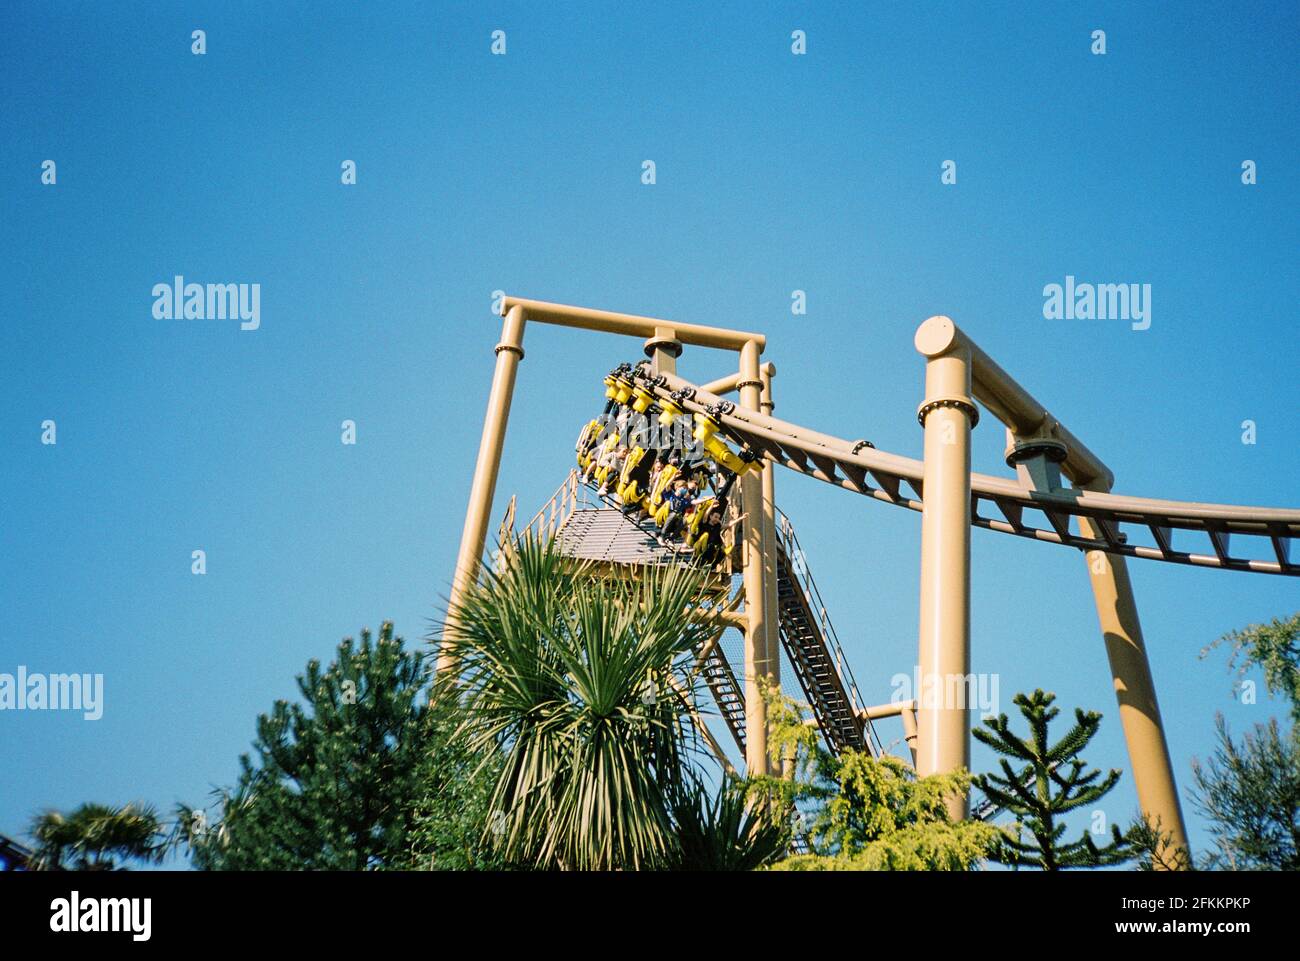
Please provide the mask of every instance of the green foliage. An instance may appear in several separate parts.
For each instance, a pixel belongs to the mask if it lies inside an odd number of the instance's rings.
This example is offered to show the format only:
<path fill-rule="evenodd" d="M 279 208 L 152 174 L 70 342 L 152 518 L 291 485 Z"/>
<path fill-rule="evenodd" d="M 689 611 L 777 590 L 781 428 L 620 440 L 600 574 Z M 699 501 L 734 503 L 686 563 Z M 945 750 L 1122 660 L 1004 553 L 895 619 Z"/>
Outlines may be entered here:
<path fill-rule="evenodd" d="M 974 729 L 974 737 L 999 752 L 1002 775 L 987 774 L 976 777 L 975 784 L 999 807 L 1017 816 L 1015 826 L 1002 836 L 992 858 L 1014 866 L 1028 866 L 1051 870 L 1120 864 L 1135 856 L 1129 841 L 1114 824 L 1110 843 L 1099 847 L 1086 830 L 1078 840 L 1061 843 L 1067 826 L 1057 818 L 1098 801 L 1119 781 L 1120 771 L 1113 768 L 1101 782 L 1099 770 L 1087 771 L 1087 763 L 1078 757 L 1099 729 L 1101 714 L 1075 709 L 1076 725 L 1054 744 L 1049 745 L 1048 726 L 1060 711 L 1052 705 L 1056 696 L 1037 689 L 1030 695 L 1019 693 L 1013 699 L 1031 728 L 1028 741 L 1013 733 L 1006 714 L 985 721 L 986 729 Z M 1013 769 L 1012 761 L 1023 763 L 1027 766 Z"/>
<path fill-rule="evenodd" d="M 1275 718 L 1257 725 L 1238 742 L 1234 741 L 1221 714 L 1216 716 L 1217 747 L 1208 763 L 1193 761 L 1194 801 L 1199 811 L 1208 818 L 1217 849 L 1207 857 L 1207 866 L 1232 870 L 1300 870 L 1300 740 L 1293 725 L 1290 731 L 1283 731 Z"/>
<path fill-rule="evenodd" d="M 485 835 L 503 860 L 524 868 L 594 870 L 683 867 L 690 858 L 735 859 L 738 852 L 721 853 L 699 834 L 723 828 L 739 837 L 763 838 L 731 820 L 734 799 L 723 795 L 712 809 L 698 804 L 699 746 L 689 720 L 688 702 L 697 687 L 693 653 L 719 629 L 702 608 L 700 573 L 675 567 L 644 572 L 635 578 L 602 575 L 559 554 L 552 543 L 525 542 L 509 552 L 501 571 L 488 571 L 459 608 L 455 629 L 442 636 L 443 648 L 461 663 L 464 717 L 461 734 L 468 749 L 488 764 L 500 759 L 499 774 L 491 792 Z M 683 851 L 678 828 L 694 833 L 692 852 Z"/>
<path fill-rule="evenodd" d="M 117 870 L 122 862 L 156 863 L 162 860 L 168 850 L 168 833 L 155 810 L 150 806 L 133 803 L 118 807 L 87 802 L 66 815 L 52 809 L 34 818 L 31 830 L 35 843 L 30 867 L 35 870 Z"/>
<path fill-rule="evenodd" d="M 1216 716 L 1217 745 L 1208 762 L 1193 761 L 1194 804 L 1209 821 L 1216 848 L 1205 858 L 1207 867 L 1235 870 L 1300 870 L 1300 648 L 1300 614 L 1230 632 L 1202 651 L 1202 657 L 1215 647 L 1226 644 L 1232 647 L 1229 664 L 1243 674 L 1252 666 L 1262 668 L 1268 693 L 1290 699 L 1291 726 L 1285 730 L 1275 718 L 1257 725 L 1238 742 L 1233 739 L 1221 714 Z"/>
<path fill-rule="evenodd" d="M 1277 618 L 1266 624 L 1251 625 L 1242 630 L 1229 632 L 1202 650 L 1201 656 L 1205 658 L 1209 651 L 1222 645 L 1230 645 L 1229 668 L 1236 668 L 1239 676 L 1243 676 L 1251 666 L 1263 669 L 1266 687 L 1271 696 L 1281 694 L 1290 700 L 1292 724 L 1300 724 L 1300 611 L 1285 619 Z"/>
<path fill-rule="evenodd" d="M 1195 866 L 1190 851 L 1175 842 L 1173 831 L 1164 829 L 1162 822 L 1158 816 L 1152 822 L 1139 810 L 1125 836 L 1131 845 L 1136 869 L 1142 872 L 1160 870 L 1193 870 Z"/>
<path fill-rule="evenodd" d="M 373 644 L 370 632 L 362 630 L 360 645 L 348 638 L 339 646 L 335 660 L 325 670 L 314 658 L 297 681 L 303 704 L 277 702 L 269 715 L 259 716 L 253 758 L 242 756 L 240 777 L 233 791 L 219 791 L 219 820 L 209 827 L 204 813 L 182 808 L 180 813 L 186 842 L 197 868 L 221 870 L 363 870 L 411 863 L 411 839 L 433 799 L 423 787 L 443 743 L 438 735 L 446 729 L 431 714 L 422 696 L 427 678 L 423 654 L 405 651 L 390 622 L 385 622 Z M 420 855 L 434 858 L 438 847 L 431 837 Z"/>
<path fill-rule="evenodd" d="M 437 693 L 426 715 L 426 751 L 417 774 L 420 790 L 413 806 L 413 820 L 406 856 L 394 859 L 390 867 L 415 870 L 485 870 L 500 869 L 508 867 L 484 839 L 484 827 L 487 823 L 491 791 L 500 772 L 500 756 L 490 756 L 484 761 L 468 749 L 456 735 L 462 716 L 453 691 Z"/>
<path fill-rule="evenodd" d="M 786 855 L 791 845 L 791 832 L 787 819 L 773 814 L 773 810 L 748 783 L 731 777 L 725 777 L 718 791 L 711 795 L 703 783 L 696 783 L 672 799 L 671 808 L 676 840 L 665 866 L 677 870 L 728 871 L 750 871 L 773 864 Z"/>
<path fill-rule="evenodd" d="M 972 779 L 966 771 L 917 778 L 912 769 L 898 758 L 848 750 L 836 757 L 821 746 L 815 728 L 804 723 L 803 710 L 789 698 L 769 695 L 770 745 L 774 758 L 794 759 L 793 778 L 764 780 L 772 804 L 797 809 L 796 823 L 809 825 L 802 833 L 810 853 L 791 856 L 774 866 L 778 870 L 968 870 L 977 866 L 997 841 L 998 829 L 978 821 L 953 822 L 947 813 L 946 800 L 967 794 Z"/>

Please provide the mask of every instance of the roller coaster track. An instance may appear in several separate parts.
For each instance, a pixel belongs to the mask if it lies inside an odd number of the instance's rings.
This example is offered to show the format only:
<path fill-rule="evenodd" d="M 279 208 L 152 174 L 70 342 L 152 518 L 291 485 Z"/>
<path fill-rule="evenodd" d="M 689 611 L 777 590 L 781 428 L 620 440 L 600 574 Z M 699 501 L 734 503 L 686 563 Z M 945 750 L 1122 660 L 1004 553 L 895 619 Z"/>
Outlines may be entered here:
<path fill-rule="evenodd" d="M 1044 491 L 1027 488 L 1014 479 L 971 473 L 972 526 L 1074 548 L 1203 567 L 1294 576 L 1300 575 L 1300 561 L 1292 558 L 1292 543 L 1300 534 L 1300 510 L 1170 501 L 1067 488 Z M 692 414 L 712 407 L 722 432 L 784 467 L 871 498 L 920 512 L 923 508 L 924 462 L 877 450 L 865 441 L 842 440 L 735 405 L 669 373 L 646 386 L 663 402 L 675 391 L 685 391 L 675 403 Z M 1200 535 L 1209 552 L 1176 549 L 1173 539 L 1174 531 Z M 1247 539 L 1269 543 L 1254 553 L 1271 553 L 1275 559 L 1264 560 L 1234 552 L 1231 546 Z M 1121 524 L 1149 530 L 1154 546 L 1131 543 Z M 1085 537 L 1070 526 L 1085 517 L 1101 536 Z M 1036 512 L 1046 519 L 1040 526 L 1032 517 Z"/>

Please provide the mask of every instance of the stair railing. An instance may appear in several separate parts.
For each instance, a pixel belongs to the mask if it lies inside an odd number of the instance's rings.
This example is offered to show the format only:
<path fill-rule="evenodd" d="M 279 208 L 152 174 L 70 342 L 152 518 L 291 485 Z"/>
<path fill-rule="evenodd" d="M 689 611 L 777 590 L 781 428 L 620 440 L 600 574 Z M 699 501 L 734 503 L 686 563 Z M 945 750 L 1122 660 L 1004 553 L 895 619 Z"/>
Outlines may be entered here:
<path fill-rule="evenodd" d="M 834 627 L 828 616 L 826 607 L 808 566 L 807 561 L 791 522 L 787 515 L 778 508 L 776 512 L 778 540 L 785 551 L 791 575 L 798 583 L 813 610 L 817 612 L 822 636 L 849 700 L 851 709 L 856 717 L 862 718 L 866 706 L 861 696 Z M 863 718 L 864 733 L 873 754 L 880 755 L 883 750 L 869 719 Z"/>

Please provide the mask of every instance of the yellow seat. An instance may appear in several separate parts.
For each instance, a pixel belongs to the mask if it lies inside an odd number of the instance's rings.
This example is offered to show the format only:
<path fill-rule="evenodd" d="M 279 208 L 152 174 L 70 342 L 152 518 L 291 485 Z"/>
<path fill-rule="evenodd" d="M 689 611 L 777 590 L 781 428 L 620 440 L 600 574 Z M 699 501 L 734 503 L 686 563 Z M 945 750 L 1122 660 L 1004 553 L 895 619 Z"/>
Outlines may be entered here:
<path fill-rule="evenodd" d="M 636 386 L 633 390 L 632 395 L 634 399 L 632 406 L 633 410 L 638 413 L 645 413 L 654 401 L 654 395 L 640 386 Z"/>
<path fill-rule="evenodd" d="M 664 502 L 664 495 L 680 468 L 670 464 L 664 466 L 656 482 L 647 499 L 647 510 L 651 515 L 657 525 L 662 526 L 667 516 L 667 506 Z"/>
<path fill-rule="evenodd" d="M 698 535 L 704 519 L 712 508 L 714 504 L 714 498 L 710 497 L 695 506 L 694 511 L 687 517 L 687 526 L 691 537 Z"/>
<path fill-rule="evenodd" d="M 616 489 L 619 500 L 626 506 L 638 505 L 645 497 L 644 482 L 653 463 L 644 463 L 647 456 L 647 449 L 636 445 L 629 453 L 623 464 Z"/>
<path fill-rule="evenodd" d="M 591 440 L 601 428 L 601 420 L 593 419 L 583 427 L 575 447 L 578 464 L 580 468 L 585 470 L 592 457 L 591 446 Z"/>

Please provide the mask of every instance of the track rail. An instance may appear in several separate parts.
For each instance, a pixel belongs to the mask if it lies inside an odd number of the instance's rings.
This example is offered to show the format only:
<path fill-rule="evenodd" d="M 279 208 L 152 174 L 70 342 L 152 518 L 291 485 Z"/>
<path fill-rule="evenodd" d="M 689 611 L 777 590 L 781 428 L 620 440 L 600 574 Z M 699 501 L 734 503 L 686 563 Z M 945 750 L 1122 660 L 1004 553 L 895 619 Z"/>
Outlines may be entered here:
<path fill-rule="evenodd" d="M 1069 488 L 1046 492 L 1026 488 L 1014 479 L 971 473 L 973 526 L 1054 544 L 1165 562 L 1249 572 L 1300 576 L 1300 559 L 1292 556 L 1293 541 L 1300 536 L 1300 510 L 1159 500 Z M 864 441 L 847 441 L 737 406 L 669 373 L 648 387 L 663 401 L 675 390 L 694 391 L 677 403 L 692 414 L 713 406 L 724 433 L 784 467 L 874 499 L 920 512 L 923 508 L 924 462 L 874 449 Z M 1233 552 L 1232 545 L 1247 539 L 1267 541 L 1267 546 L 1254 553 L 1271 553 L 1275 559 L 1265 560 Z M 1197 534 L 1208 551 L 1182 550 L 1174 545 L 1174 532 Z M 1132 525 L 1150 532 L 1154 546 L 1130 543 L 1121 525 Z M 1101 537 L 1086 537 L 1077 532 L 1077 518 L 1089 518 Z"/>

